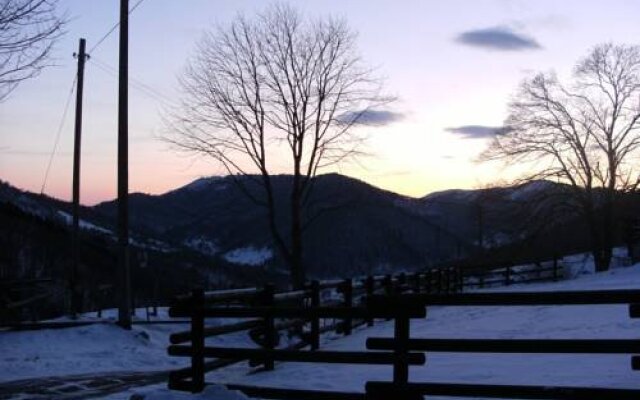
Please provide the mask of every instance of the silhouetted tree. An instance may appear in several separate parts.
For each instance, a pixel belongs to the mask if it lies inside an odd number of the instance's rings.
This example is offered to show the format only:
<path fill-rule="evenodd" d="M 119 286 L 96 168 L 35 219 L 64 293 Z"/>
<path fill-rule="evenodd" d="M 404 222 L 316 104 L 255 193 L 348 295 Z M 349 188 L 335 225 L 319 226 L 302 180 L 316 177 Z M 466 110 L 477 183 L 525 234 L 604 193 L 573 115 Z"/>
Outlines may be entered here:
<path fill-rule="evenodd" d="M 183 149 L 209 156 L 222 163 L 230 175 L 242 174 L 256 181 L 263 193 L 252 195 L 253 200 L 267 208 L 270 228 L 275 244 L 290 268 L 293 287 L 300 287 L 305 281 L 303 262 L 303 208 L 309 195 L 313 177 L 320 168 L 339 162 L 358 153 L 362 138 L 352 128 L 368 109 L 385 101 L 380 95 L 380 82 L 374 78 L 371 69 L 364 67 L 355 47 L 355 35 L 342 20 L 328 18 L 309 22 L 289 6 L 276 5 L 254 19 L 238 17 L 230 26 L 206 33 L 198 45 L 196 54 L 191 60 L 180 82 L 185 94 L 180 111 L 175 113 L 171 123 L 175 135 L 168 139 Z M 271 176 L 278 164 L 285 164 L 292 176 L 289 200 L 289 236 L 281 232 L 276 222 L 276 207 Z"/>
<path fill-rule="evenodd" d="M 609 267 L 614 242 L 615 204 L 620 191 L 635 190 L 640 182 L 639 171 L 635 164 L 640 144 L 640 47 L 605 44 L 596 47 L 576 65 L 571 82 L 565 85 L 553 74 L 539 74 L 523 82 L 510 106 L 505 128 L 483 155 L 484 159 L 502 159 L 512 163 L 526 163 L 532 172 L 525 180 L 552 179 L 569 184 L 568 200 L 575 204 L 589 229 L 592 251 L 597 270 L 605 270 Z"/>
<path fill-rule="evenodd" d="M 38 74 L 48 63 L 53 44 L 61 34 L 66 21 L 64 17 L 56 15 L 57 0 L 3 0 L 0 6 L 0 102 L 6 99 L 19 83 Z"/>

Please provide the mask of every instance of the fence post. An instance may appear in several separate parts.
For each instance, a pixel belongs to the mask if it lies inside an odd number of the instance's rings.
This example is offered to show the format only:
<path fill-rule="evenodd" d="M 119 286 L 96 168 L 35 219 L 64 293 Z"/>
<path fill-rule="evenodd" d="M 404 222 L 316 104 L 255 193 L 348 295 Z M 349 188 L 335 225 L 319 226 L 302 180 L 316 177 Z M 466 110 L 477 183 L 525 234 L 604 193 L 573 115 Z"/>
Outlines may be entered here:
<path fill-rule="evenodd" d="M 397 290 L 397 294 L 402 294 L 403 290 L 404 290 L 404 286 L 407 282 L 407 278 L 405 273 L 403 272 L 398 275 L 398 281 Z"/>
<path fill-rule="evenodd" d="M 457 293 L 458 291 L 458 271 L 457 267 L 452 267 L 451 270 L 451 278 L 452 282 L 451 283 L 452 293 Z"/>
<path fill-rule="evenodd" d="M 271 316 L 266 316 L 264 322 L 264 347 L 269 350 L 274 350 L 276 343 L 276 336 L 274 318 Z M 268 307 L 274 307 L 274 285 L 270 284 L 265 284 L 263 291 L 263 306 Z M 264 366 L 265 370 L 269 371 L 274 369 L 274 360 L 268 357 L 265 357 L 264 362 Z"/>
<path fill-rule="evenodd" d="M 389 275 L 386 275 L 383 282 L 385 290 L 385 294 L 388 296 L 392 295 L 393 293 L 393 286 L 392 275 L 388 274 Z"/>
<path fill-rule="evenodd" d="M 636 319 L 640 318 L 640 304 L 629 304 L 629 317 L 632 319 Z M 636 371 L 640 371 L 640 355 L 632 355 L 631 360 L 631 366 L 632 370 Z"/>
<path fill-rule="evenodd" d="M 344 306 L 348 308 L 353 307 L 353 283 L 352 279 L 347 279 L 343 282 L 343 286 Z M 343 320 L 343 324 L 342 328 L 344 335 L 350 335 L 352 331 L 352 318 L 346 318 Z"/>
<path fill-rule="evenodd" d="M 433 274 L 431 269 L 428 269 L 425 275 L 425 289 L 427 294 L 431 294 L 432 290 L 432 286 Z"/>
<path fill-rule="evenodd" d="M 395 355 L 396 356 L 393 367 L 393 383 L 400 386 L 408 383 L 408 352 L 410 333 L 410 319 L 402 313 L 396 316 L 394 327 Z"/>
<path fill-rule="evenodd" d="M 443 283 L 442 275 L 442 271 L 443 270 L 440 269 L 436 270 L 436 276 L 437 280 L 436 289 L 437 293 L 442 293 L 443 291 L 443 287 L 442 283 Z"/>
<path fill-rule="evenodd" d="M 205 339 L 204 334 L 204 290 L 200 288 L 192 290 L 192 309 L 191 324 L 192 346 L 191 362 L 192 378 L 192 392 L 195 393 L 201 392 L 205 387 L 204 380 L 204 343 Z"/>
<path fill-rule="evenodd" d="M 383 283 L 386 295 L 389 296 L 393 295 L 394 291 L 393 286 L 393 279 L 391 274 L 387 274 L 384 279 Z M 391 319 L 392 318 L 386 318 L 387 321 Z"/>
<path fill-rule="evenodd" d="M 511 266 L 508 265 L 505 269 L 505 284 L 506 286 L 510 286 L 511 282 Z"/>
<path fill-rule="evenodd" d="M 421 289 L 421 278 L 420 273 L 417 272 L 413 274 L 413 281 L 414 287 L 413 289 L 414 293 L 420 293 Z"/>
<path fill-rule="evenodd" d="M 372 276 L 368 276 L 365 281 L 366 298 L 370 298 L 374 293 L 375 285 L 375 281 L 373 277 Z M 374 321 L 372 317 L 368 317 L 370 318 L 367 318 L 367 326 L 371 327 L 374 323 Z"/>
<path fill-rule="evenodd" d="M 311 349 L 315 350 L 319 349 L 320 345 L 320 318 L 316 316 L 311 319 L 311 336 L 310 341 Z M 319 281 L 316 280 L 312 281 L 310 286 L 311 292 L 311 307 L 316 308 L 320 306 L 320 290 Z"/>

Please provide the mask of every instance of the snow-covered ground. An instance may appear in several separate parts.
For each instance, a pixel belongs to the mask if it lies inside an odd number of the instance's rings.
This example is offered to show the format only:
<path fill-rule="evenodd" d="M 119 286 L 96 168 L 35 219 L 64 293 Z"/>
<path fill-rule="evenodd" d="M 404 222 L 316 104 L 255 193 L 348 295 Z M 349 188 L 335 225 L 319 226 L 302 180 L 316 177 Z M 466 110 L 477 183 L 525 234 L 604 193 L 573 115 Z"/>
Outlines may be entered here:
<path fill-rule="evenodd" d="M 0 331 L 0 383 L 22 379 L 95 373 L 107 373 L 123 371 L 155 371 L 176 369 L 187 365 L 188 359 L 168 356 L 169 335 L 174 332 L 188 330 L 188 324 L 160 324 L 142 325 L 134 324 L 131 331 L 123 330 L 115 324 L 116 310 L 107 310 L 103 313 L 102 320 L 109 320 L 114 322 L 59 329 L 49 329 L 34 331 Z M 207 339 L 207 343 L 230 346 L 255 346 L 245 332 Z M 166 308 L 159 308 L 157 317 L 150 318 L 165 320 L 169 319 Z M 81 321 L 98 320 L 94 312 L 80 317 Z M 145 312 L 139 309 L 135 319 L 146 320 Z M 209 325 L 229 321 L 216 321 L 210 320 Z M 64 321 L 68 318 L 61 318 L 54 321 Z"/>
<path fill-rule="evenodd" d="M 593 339 L 601 338 L 622 339 L 640 338 L 640 321 L 629 319 L 627 306 L 605 305 L 587 306 L 433 307 L 429 309 L 427 318 L 413 321 L 411 331 L 413 338 L 530 338 L 561 339 L 570 338 Z M 640 388 L 640 374 L 630 369 L 630 357 L 625 355 L 549 355 L 429 353 L 425 367 L 411 367 L 410 380 L 414 382 L 457 382 L 462 383 L 594 386 L 625 388 Z M 362 391 L 367 380 L 389 381 L 392 376 L 392 368 L 383 366 L 336 365 L 283 363 L 277 365 L 275 371 L 249 375 L 246 365 L 239 364 L 209 374 L 206 380 L 214 382 L 325 390 Z M 514 286 L 500 290 L 519 291 L 539 291 L 640 288 L 640 264 L 632 267 L 615 269 L 603 274 L 582 276 L 574 280 L 546 284 Z M 328 343 L 324 348 L 334 350 L 364 350 L 366 337 L 393 337 L 393 323 L 380 323 L 372 328 L 359 330 L 350 337 Z"/>
<path fill-rule="evenodd" d="M 126 332 L 114 326 L 104 324 L 77 328 L 32 332 L 0 332 L 0 383 L 21 378 L 82 373 L 97 371 L 174 369 L 187 360 L 166 356 L 169 332 L 184 329 L 175 325 L 136 326 L 132 332 Z M 410 334 L 416 338 L 594 338 L 640 338 L 640 322 L 629 319 L 627 306 L 595 306 L 477 307 L 429 307 L 427 318 L 413 321 Z M 625 355 L 542 355 L 430 353 L 425 366 L 411 368 L 410 379 L 415 382 L 445 382 L 587 386 L 626 388 L 640 388 L 640 374 L 630 369 L 630 357 Z M 367 380 L 391 380 L 392 367 L 325 364 L 277 363 L 275 371 L 255 373 L 244 362 L 207 374 L 207 381 L 211 382 L 325 390 L 362 391 Z M 582 274 L 568 281 L 530 285 L 519 285 L 491 290 L 532 291 L 610 289 L 640 289 L 640 265 L 619 267 L 602 274 Z M 379 322 L 372 328 L 357 329 L 353 335 L 344 338 L 326 337 L 322 348 L 328 350 L 364 350 L 366 337 L 389 337 L 393 335 L 393 323 Z M 185 398 L 199 398 L 169 391 L 161 384 L 111 395 L 109 399 L 127 399 L 135 392 L 149 399 Z M 217 337 L 216 343 L 227 346 L 253 346 L 245 335 Z M 225 393 L 230 399 L 241 398 L 237 395 Z"/>

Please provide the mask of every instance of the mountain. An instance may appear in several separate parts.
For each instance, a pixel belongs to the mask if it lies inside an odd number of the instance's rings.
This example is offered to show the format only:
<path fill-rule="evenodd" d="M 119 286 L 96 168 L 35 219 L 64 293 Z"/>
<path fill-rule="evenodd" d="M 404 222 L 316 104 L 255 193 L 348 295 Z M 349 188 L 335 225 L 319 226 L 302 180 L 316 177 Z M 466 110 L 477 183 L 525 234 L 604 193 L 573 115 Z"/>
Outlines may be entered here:
<path fill-rule="evenodd" d="M 465 251 L 469 245 L 424 216 L 416 214 L 400 204 L 409 198 L 376 188 L 359 180 L 336 174 L 328 174 L 315 177 L 305 217 L 310 223 L 304 232 L 305 262 L 310 275 L 318 278 L 357 275 L 401 269 L 412 270 L 449 259 Z M 225 261 L 249 268 L 285 272 L 284 264 L 273 243 L 267 223 L 266 208 L 252 201 L 247 192 L 255 198 L 261 198 L 260 187 L 255 182 L 256 176 L 231 177 L 201 178 L 183 187 L 161 195 L 134 194 L 130 199 L 131 224 L 133 229 L 175 246 L 186 246 Z M 277 206 L 277 224 L 287 237 L 290 175 L 273 176 L 274 194 Z M 105 220 L 114 220 L 117 208 L 115 201 L 98 204 L 93 210 Z"/>
<path fill-rule="evenodd" d="M 3 292 L 0 301 L 0 322 L 56 317 L 65 312 L 68 302 L 71 260 L 70 204 L 44 196 L 19 190 L 0 180 L 0 283 Z M 174 248 L 156 239 L 133 234 L 130 249 L 133 282 L 136 304 L 152 304 L 161 299 L 190 290 L 196 283 L 210 287 L 239 286 L 241 281 L 252 285 L 261 282 L 264 277 L 247 275 L 227 265 L 219 265 L 214 269 L 209 258 L 197 252 Z M 102 224 L 101 218 L 91 207 L 81 207 L 80 262 L 76 276 L 81 288 L 81 301 L 83 310 L 113 307 L 117 299 L 117 252 L 115 236 L 111 227 Z M 29 299 L 35 299 L 37 307 L 23 307 L 18 305 Z"/>
<path fill-rule="evenodd" d="M 309 222 L 304 231 L 304 261 L 310 278 L 335 278 L 403 270 L 410 271 L 444 263 L 513 261 L 583 251 L 588 248 L 587 230 L 576 212 L 577 208 L 566 195 L 567 186 L 546 181 L 531 182 L 523 185 L 472 190 L 449 190 L 418 198 L 411 198 L 377 188 L 359 180 L 336 174 L 315 177 L 304 219 Z M 132 258 L 135 284 L 143 288 L 142 297 L 147 299 L 186 290 L 196 284 L 211 288 L 262 284 L 267 281 L 283 284 L 288 282 L 288 270 L 274 245 L 267 225 L 266 210 L 258 201 L 263 197 L 255 176 L 204 177 L 184 186 L 160 195 L 133 193 L 129 196 Z M 0 226 L 0 248 L 11 249 L 0 253 L 0 279 L 53 276 L 64 281 L 68 270 L 70 203 L 18 190 L 0 182 L 0 203 L 2 220 Z M 81 208 L 83 274 L 97 287 L 113 284 L 116 273 L 116 201 L 108 201 L 95 206 Z M 277 207 L 277 225 L 287 239 L 290 175 L 272 176 Z M 620 215 L 638 215 L 640 200 L 626 196 L 627 204 L 619 210 Z M 88 298 L 87 302 L 97 302 L 97 298 Z"/>

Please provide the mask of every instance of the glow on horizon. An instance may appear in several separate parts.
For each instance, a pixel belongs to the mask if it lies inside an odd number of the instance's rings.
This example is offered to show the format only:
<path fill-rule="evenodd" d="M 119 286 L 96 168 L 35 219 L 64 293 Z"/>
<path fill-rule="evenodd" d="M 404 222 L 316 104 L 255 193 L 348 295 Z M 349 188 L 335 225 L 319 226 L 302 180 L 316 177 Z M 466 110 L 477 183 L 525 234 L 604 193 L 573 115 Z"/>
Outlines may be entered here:
<path fill-rule="evenodd" d="M 590 47 L 605 41 L 629 43 L 629 38 L 640 37 L 640 27 L 633 16 L 640 15 L 640 2 L 613 0 L 603 4 L 598 1 L 526 1 L 522 0 L 434 1 L 409 0 L 400 4 L 386 0 L 365 1 L 314 0 L 295 4 L 310 16 L 341 15 L 358 34 L 362 57 L 387 77 L 387 89 L 400 98 L 393 110 L 404 113 L 405 119 L 390 125 L 367 129 L 369 158 L 321 172 L 340 172 L 388 190 L 417 197 L 439 189 L 480 187 L 505 177 L 501 167 L 473 162 L 486 145 L 486 139 L 464 139 L 446 130 L 450 127 L 469 125 L 499 126 L 504 119 L 508 100 L 521 79 L 533 71 L 557 70 L 565 74 Z M 0 107 L 0 178 L 20 188 L 39 193 L 54 135 L 76 66 L 72 57 L 79 37 L 87 37 L 88 49 L 108 30 L 117 18 L 117 1 L 60 0 L 74 18 L 56 49 L 56 66 L 45 70 L 40 76 L 24 83 Z M 265 6 L 265 2 L 257 0 L 220 1 L 213 5 L 207 0 L 190 0 L 187 8 L 183 2 L 146 0 L 131 17 L 130 75 L 171 99 L 178 95 L 176 79 L 202 30 L 214 23 L 226 23 L 239 12 L 251 14 Z M 117 81 L 96 64 L 117 65 L 117 35 L 113 35 L 92 55 L 95 61 L 87 64 L 85 88 L 82 169 L 82 203 L 91 204 L 114 198 L 116 191 L 116 125 Z M 133 85 L 130 91 L 130 191 L 157 194 L 172 190 L 202 176 L 218 175 L 224 172 L 209 160 L 191 158 L 171 150 L 166 143 L 155 139 L 164 132 L 160 116 L 166 105 Z M 511 52 L 463 46 L 454 39 L 463 31 L 505 26 L 535 39 L 541 48 Z M 45 193 L 68 201 L 71 191 L 72 107 L 67 120 Z"/>

